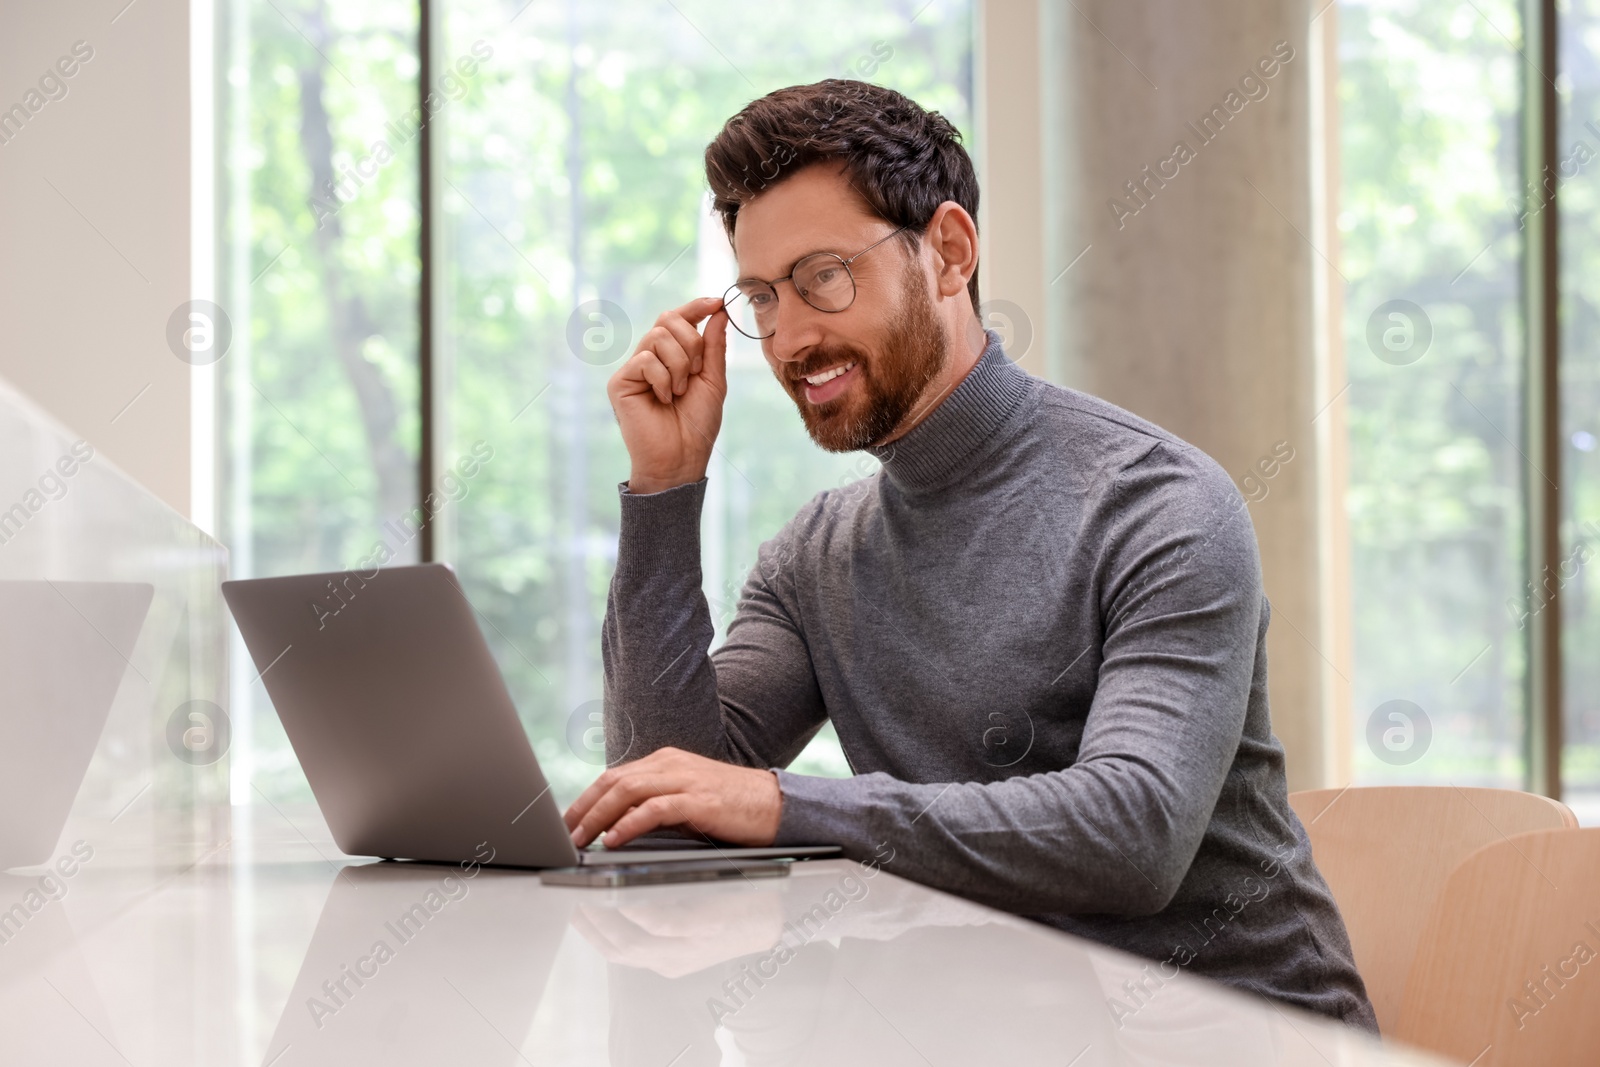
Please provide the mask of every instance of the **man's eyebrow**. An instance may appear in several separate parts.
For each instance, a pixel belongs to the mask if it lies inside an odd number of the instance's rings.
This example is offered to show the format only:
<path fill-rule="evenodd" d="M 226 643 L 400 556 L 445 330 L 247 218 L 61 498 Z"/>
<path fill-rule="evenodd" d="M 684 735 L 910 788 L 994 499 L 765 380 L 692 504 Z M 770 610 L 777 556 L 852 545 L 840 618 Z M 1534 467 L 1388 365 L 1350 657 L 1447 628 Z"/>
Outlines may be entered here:
<path fill-rule="evenodd" d="M 821 253 L 838 254 L 833 248 L 821 247 L 804 252 L 793 259 L 788 272 L 792 273 L 794 266 L 808 257 Z M 745 275 L 736 280 L 740 282 L 751 281 L 760 281 L 767 282 L 768 279 L 758 277 L 754 275 Z"/>

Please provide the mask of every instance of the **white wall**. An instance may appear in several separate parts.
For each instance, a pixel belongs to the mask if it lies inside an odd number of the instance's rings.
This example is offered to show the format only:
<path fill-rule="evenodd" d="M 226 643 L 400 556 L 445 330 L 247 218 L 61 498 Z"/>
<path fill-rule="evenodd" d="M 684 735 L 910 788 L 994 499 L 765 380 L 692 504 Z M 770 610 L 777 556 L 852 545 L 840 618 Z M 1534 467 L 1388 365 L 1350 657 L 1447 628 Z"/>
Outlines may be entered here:
<path fill-rule="evenodd" d="M 980 185 L 980 257 L 979 280 L 984 326 L 1001 332 L 1009 356 L 1034 375 L 1049 376 L 1046 356 L 1052 340 L 1047 336 L 1050 280 L 1060 269 L 1048 270 L 1044 220 L 1057 208 L 1046 195 L 1042 95 L 1040 0 L 982 0 L 977 7 L 976 90 L 979 118 L 976 163 Z"/>
<path fill-rule="evenodd" d="M 190 513 L 190 365 L 173 355 L 166 338 L 168 319 L 190 292 L 190 122 L 189 0 L 89 0 L 67 3 L 0 0 L 0 374 L 184 516 Z M 77 44 L 93 55 L 64 78 L 55 67 Z M 32 103 L 37 109 L 24 122 L 6 113 Z"/>

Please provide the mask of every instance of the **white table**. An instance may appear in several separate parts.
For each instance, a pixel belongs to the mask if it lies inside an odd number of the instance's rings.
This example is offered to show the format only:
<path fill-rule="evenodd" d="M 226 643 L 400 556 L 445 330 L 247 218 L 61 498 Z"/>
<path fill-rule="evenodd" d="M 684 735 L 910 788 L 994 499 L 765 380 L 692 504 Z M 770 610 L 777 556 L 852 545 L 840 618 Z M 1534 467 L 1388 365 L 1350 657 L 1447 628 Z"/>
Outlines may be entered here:
<path fill-rule="evenodd" d="M 265 803 L 157 825 L 130 811 L 116 826 L 70 824 L 61 852 L 81 838 L 95 851 L 70 877 L 44 884 L 28 871 L 0 875 L 0 909 L 22 906 L 0 937 L 0 1064 L 274 1064 L 616 1064 L 673 1067 L 707 1064 L 931 1065 L 1290 1064 L 1317 1067 L 1441 1062 L 1370 1040 L 1346 1027 L 1183 974 L 1152 991 L 1118 1025 L 1107 1005 L 1147 962 L 839 859 L 799 864 L 790 878 L 610 890 L 543 887 L 534 874 L 366 861 L 339 855 L 314 809 L 281 810 Z"/>

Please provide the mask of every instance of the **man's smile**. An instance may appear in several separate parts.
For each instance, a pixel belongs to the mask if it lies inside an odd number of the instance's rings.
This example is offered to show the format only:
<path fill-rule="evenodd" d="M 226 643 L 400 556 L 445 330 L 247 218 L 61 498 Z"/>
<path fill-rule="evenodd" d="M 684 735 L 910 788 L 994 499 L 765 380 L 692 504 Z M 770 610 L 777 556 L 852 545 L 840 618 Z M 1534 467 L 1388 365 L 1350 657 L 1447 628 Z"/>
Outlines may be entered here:
<path fill-rule="evenodd" d="M 811 404 L 820 405 L 840 396 L 858 376 L 855 372 L 859 361 L 851 361 L 815 374 L 804 377 L 804 395 Z"/>

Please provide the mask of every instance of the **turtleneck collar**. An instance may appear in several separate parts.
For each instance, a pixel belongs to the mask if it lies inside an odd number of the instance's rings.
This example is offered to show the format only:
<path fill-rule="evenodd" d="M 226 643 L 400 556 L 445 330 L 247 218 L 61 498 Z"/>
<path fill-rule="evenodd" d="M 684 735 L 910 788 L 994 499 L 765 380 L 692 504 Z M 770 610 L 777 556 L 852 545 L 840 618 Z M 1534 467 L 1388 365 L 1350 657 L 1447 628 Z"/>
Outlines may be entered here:
<path fill-rule="evenodd" d="M 1005 424 L 1015 417 L 1030 389 L 1032 377 L 1007 358 L 997 331 L 984 330 L 989 341 L 975 366 L 945 399 L 906 435 L 889 444 L 866 449 L 884 464 L 884 474 L 903 491 L 935 490 L 955 480 Z"/>

